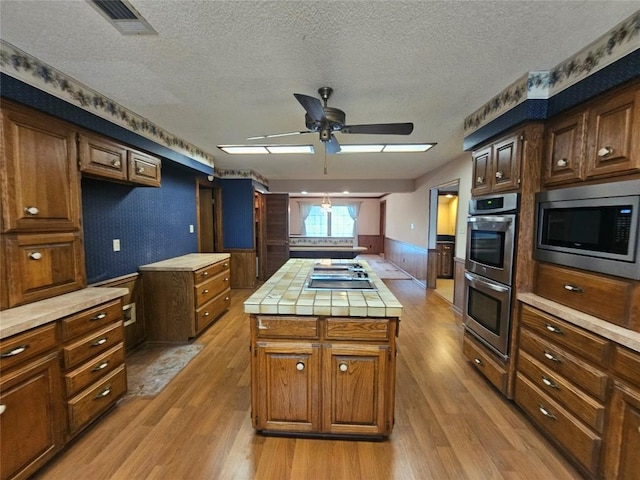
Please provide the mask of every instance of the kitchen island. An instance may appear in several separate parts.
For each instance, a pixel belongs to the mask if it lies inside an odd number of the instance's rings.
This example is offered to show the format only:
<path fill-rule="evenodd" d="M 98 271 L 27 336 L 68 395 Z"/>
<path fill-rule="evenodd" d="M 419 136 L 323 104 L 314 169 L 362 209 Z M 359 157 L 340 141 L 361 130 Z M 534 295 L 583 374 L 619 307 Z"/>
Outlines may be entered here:
<path fill-rule="evenodd" d="M 255 429 L 264 433 L 324 436 L 372 437 L 383 438 L 391 433 L 394 421 L 396 339 L 403 307 L 365 261 L 316 259 L 291 259 L 244 303 L 245 313 L 249 314 L 251 334 L 252 424 Z M 340 287 L 308 288 L 314 269 L 324 278 L 330 277 L 329 271 L 341 271 Z M 345 287 L 345 274 L 353 275 L 358 288 Z M 363 279 L 368 279 L 370 287 L 363 287 Z"/>

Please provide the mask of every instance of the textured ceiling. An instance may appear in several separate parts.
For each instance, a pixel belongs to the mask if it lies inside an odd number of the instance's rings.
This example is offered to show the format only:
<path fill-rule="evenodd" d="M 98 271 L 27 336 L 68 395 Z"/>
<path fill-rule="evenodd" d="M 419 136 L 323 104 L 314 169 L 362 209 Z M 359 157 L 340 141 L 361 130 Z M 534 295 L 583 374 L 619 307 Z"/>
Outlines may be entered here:
<path fill-rule="evenodd" d="M 340 180 L 341 188 L 348 188 L 349 180 L 412 180 L 462 154 L 463 119 L 529 70 L 549 70 L 637 11 L 638 2 L 614 1 L 197 1 L 130 0 L 157 32 L 158 36 L 123 36 L 84 0 L 0 0 L 0 37 L 216 157 L 216 167 L 227 169 L 252 169 L 270 180 Z M 314 143 L 316 156 L 229 156 L 216 149 L 217 144 L 245 144 L 247 136 L 304 130 L 304 110 L 291 94 L 295 92 L 315 96 L 320 86 L 331 86 L 335 91 L 328 104 L 346 111 L 348 124 L 414 121 L 414 132 L 409 136 L 337 135 L 341 143 L 371 143 L 379 141 L 438 142 L 437 146 L 423 154 L 329 155 L 327 176 L 323 174 L 324 150 L 316 134 L 273 139 L 273 143 Z"/>

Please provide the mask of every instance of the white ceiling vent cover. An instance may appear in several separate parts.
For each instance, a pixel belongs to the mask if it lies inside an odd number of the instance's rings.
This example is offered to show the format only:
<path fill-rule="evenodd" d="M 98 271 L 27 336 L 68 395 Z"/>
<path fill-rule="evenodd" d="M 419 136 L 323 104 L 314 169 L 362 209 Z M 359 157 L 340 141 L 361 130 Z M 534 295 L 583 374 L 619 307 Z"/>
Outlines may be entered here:
<path fill-rule="evenodd" d="M 91 5 L 115 27 L 119 31 L 124 35 L 157 35 L 157 33 L 151 26 L 133 7 L 127 0 L 86 0 Z"/>

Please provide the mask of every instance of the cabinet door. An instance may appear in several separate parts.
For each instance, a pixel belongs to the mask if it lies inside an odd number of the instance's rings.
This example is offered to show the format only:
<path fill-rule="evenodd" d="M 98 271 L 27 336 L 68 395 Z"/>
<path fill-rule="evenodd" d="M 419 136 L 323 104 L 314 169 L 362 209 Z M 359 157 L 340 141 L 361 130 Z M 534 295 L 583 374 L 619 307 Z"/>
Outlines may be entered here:
<path fill-rule="evenodd" d="M 124 181 L 127 179 L 127 151 L 125 147 L 114 142 L 81 134 L 79 140 L 80 169 L 83 174 L 93 175 L 98 177 Z"/>
<path fill-rule="evenodd" d="M 263 194 L 265 210 L 265 235 L 263 249 L 261 253 L 265 259 L 265 280 L 276 272 L 289 258 L 289 194 Z"/>
<path fill-rule="evenodd" d="M 320 427 L 319 383 L 320 379 L 320 353 L 319 346 L 308 343 L 284 342 L 273 342 L 271 343 L 259 343 L 255 349 L 253 360 L 255 367 L 253 371 L 254 390 L 253 403 L 253 426 L 258 430 L 297 432 L 318 432 Z"/>
<path fill-rule="evenodd" d="M 550 185 L 578 180 L 582 178 L 583 162 L 583 146 L 586 120 L 587 116 L 586 112 L 581 112 L 565 118 L 564 117 L 548 124 L 546 132 L 546 154 L 543 163 L 543 180 L 545 185 Z"/>
<path fill-rule="evenodd" d="M 384 435 L 391 431 L 393 419 L 386 416 L 388 391 L 392 386 L 387 374 L 389 349 L 387 345 L 342 345 L 334 344 L 323 347 L 323 432 L 337 434 L 353 434 Z"/>
<path fill-rule="evenodd" d="M 2 213 L 3 222 L 1 231 L 72 231 L 80 228 L 80 215 L 79 176 L 77 168 L 76 135 L 70 126 L 26 109 L 13 108 L 2 104 L 2 123 L 4 146 L 3 157 L 0 161 L 0 185 L 3 192 Z"/>
<path fill-rule="evenodd" d="M 492 181 L 493 185 L 492 192 L 516 190 L 519 188 L 520 174 L 520 161 L 521 153 L 520 144 L 521 136 L 519 132 L 518 134 L 497 142 L 493 146 L 493 164 L 490 170 L 493 176 Z"/>
<path fill-rule="evenodd" d="M 589 115 L 587 163 L 587 177 L 623 174 L 640 170 L 640 90 L 635 89 L 616 96 L 591 108 Z"/>
<path fill-rule="evenodd" d="M 472 192 L 474 196 L 486 194 L 491 191 L 491 184 L 489 174 L 490 174 L 489 170 L 491 162 L 491 155 L 492 149 L 488 147 L 473 153 L 472 158 L 473 165 Z"/>
<path fill-rule="evenodd" d="M 60 370 L 57 353 L 53 353 L 47 356 L 9 373 L 4 372 L 0 381 L 0 456 L 0 478 L 4 480 L 13 477 L 26 478 L 32 474 L 57 452 L 61 449 L 63 443 L 64 413 L 60 382 Z"/>
<path fill-rule="evenodd" d="M 616 383 L 612 396 L 604 459 L 604 478 L 635 479 L 640 478 L 640 457 L 638 453 L 640 446 L 640 391 L 621 383 Z"/>

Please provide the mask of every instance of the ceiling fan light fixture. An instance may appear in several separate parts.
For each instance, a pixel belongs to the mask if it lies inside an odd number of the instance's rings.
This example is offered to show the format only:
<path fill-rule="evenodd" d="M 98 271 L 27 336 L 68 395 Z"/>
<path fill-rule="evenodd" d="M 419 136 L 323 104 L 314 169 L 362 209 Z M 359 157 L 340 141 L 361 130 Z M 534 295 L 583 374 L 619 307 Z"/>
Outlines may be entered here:
<path fill-rule="evenodd" d="M 323 197 L 321 205 L 321 208 L 327 212 L 331 212 L 332 205 L 327 193 Z"/>
<path fill-rule="evenodd" d="M 422 144 L 388 144 L 384 146 L 383 152 L 387 153 L 410 152 L 424 152 L 428 150 L 433 147 L 436 143 L 426 143 Z"/>

